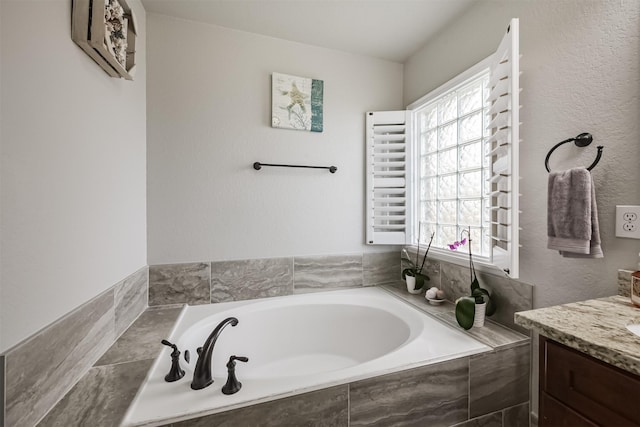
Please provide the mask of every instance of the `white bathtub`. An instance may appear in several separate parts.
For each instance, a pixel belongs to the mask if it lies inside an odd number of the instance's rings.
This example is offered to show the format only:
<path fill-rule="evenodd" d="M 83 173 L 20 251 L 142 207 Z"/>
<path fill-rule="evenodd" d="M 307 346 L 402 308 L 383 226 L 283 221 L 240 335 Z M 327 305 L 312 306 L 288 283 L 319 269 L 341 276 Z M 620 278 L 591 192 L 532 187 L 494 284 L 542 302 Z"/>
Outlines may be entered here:
<path fill-rule="evenodd" d="M 181 357 L 181 365 L 186 372 L 185 378 L 173 383 L 163 381 L 170 368 L 170 348 L 164 347 L 124 419 L 123 425 L 156 425 L 214 413 L 406 369 L 479 353 L 491 349 L 461 332 L 443 324 L 378 288 L 363 288 L 256 300 L 185 307 L 168 341 L 177 343 L 181 353 L 188 349 L 192 356 L 189 365 Z M 219 322 L 232 315 L 240 321 L 235 327 L 228 325 L 222 332 L 213 351 L 213 384 L 203 390 L 192 390 L 190 386 L 197 357 L 196 351 Z M 236 374 L 243 388 L 234 395 L 222 395 L 221 388 L 226 382 L 227 370 L 225 366 L 231 355 L 249 357 L 249 363 L 237 362 Z"/>

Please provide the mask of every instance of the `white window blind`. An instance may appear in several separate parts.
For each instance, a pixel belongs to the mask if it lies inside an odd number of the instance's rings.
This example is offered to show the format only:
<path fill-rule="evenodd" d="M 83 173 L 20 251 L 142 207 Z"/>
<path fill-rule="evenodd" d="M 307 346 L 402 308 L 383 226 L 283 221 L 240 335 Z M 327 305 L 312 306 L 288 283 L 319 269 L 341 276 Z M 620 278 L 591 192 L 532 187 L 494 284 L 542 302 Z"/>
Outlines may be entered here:
<path fill-rule="evenodd" d="M 408 211 L 409 190 L 407 185 L 408 171 L 407 135 L 410 129 L 408 111 L 390 111 L 386 112 L 368 112 L 366 116 L 366 172 L 367 176 L 366 207 L 366 244 L 405 244 L 407 239 Z"/>
<path fill-rule="evenodd" d="M 490 159 L 491 171 L 490 184 L 491 214 L 492 263 L 514 278 L 519 277 L 519 107 L 519 19 L 512 19 L 500 44 L 493 57 L 490 69 L 489 92 L 488 101 L 490 105 L 488 114 L 489 150 L 486 156 Z"/>
<path fill-rule="evenodd" d="M 368 112 L 366 118 L 366 244 L 416 244 L 419 237 L 424 242 L 432 231 L 436 231 L 437 246 L 441 248 L 458 239 L 461 228 L 471 227 L 475 253 L 483 261 L 494 265 L 514 278 L 518 278 L 519 244 L 518 164 L 519 160 L 519 78 L 518 19 L 512 19 L 495 54 L 409 106 L 408 111 Z M 423 236 L 417 236 L 418 220 L 422 226 Z M 477 160 L 476 149 L 481 149 L 479 157 L 486 156 L 485 161 Z M 441 112 L 457 110 L 452 117 Z M 489 69 L 488 79 L 481 71 Z M 447 249 L 443 254 L 452 255 Z"/>

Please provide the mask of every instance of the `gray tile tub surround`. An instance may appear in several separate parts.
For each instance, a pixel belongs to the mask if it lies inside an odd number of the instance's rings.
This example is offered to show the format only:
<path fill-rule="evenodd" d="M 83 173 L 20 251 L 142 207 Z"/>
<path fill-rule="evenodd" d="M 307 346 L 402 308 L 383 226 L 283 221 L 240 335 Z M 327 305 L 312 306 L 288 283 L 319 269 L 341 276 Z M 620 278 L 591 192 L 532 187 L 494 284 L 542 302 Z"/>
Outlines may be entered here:
<path fill-rule="evenodd" d="M 5 394 L 6 402 L 6 424 L 10 426 L 33 426 L 47 413 L 66 392 L 70 390 L 92 364 L 99 358 L 115 339 L 114 291 L 111 289 L 53 324 L 5 354 L 6 362 Z"/>
<path fill-rule="evenodd" d="M 293 257 L 271 258 L 227 261 L 211 262 L 211 284 L 210 297 L 212 303 L 245 300 L 289 295 L 293 294 Z"/>
<path fill-rule="evenodd" d="M 195 263 L 190 263 L 155 265 L 149 267 L 149 306 L 154 306 L 176 304 L 188 304 L 192 305 L 207 304 L 211 302 L 210 297 L 211 264 L 207 262 L 199 262 Z"/>
<path fill-rule="evenodd" d="M 530 333 L 524 328 L 514 323 L 514 312 L 529 310 L 533 308 L 533 286 L 524 282 L 484 272 L 476 272 L 481 287 L 488 289 L 496 303 L 497 309 L 495 314 L 490 319 L 494 321 L 525 334 Z M 461 296 L 470 295 L 470 277 L 469 268 L 441 261 L 441 286 L 450 301 L 454 301 Z"/>
<path fill-rule="evenodd" d="M 529 427 L 529 403 L 524 403 L 489 414 L 470 419 L 470 420 L 457 424 L 451 427 Z"/>
<path fill-rule="evenodd" d="M 468 419 L 469 391 L 468 383 L 469 367 L 468 357 L 399 372 L 352 383 L 350 387 L 350 426 L 446 426 Z"/>
<path fill-rule="evenodd" d="M 364 286 L 376 286 L 401 282 L 399 249 L 391 252 L 371 253 L 363 253 L 363 282 Z"/>
<path fill-rule="evenodd" d="M 106 291 L 72 311 L 6 352 L 3 356 L 5 362 L 4 379 L 4 423 L 9 426 L 33 426 L 53 407 L 63 395 L 73 387 L 82 376 L 113 342 L 122 329 L 135 319 L 146 306 L 147 280 L 147 268 L 143 267 Z"/>
<path fill-rule="evenodd" d="M 108 350 L 102 356 L 95 364 L 95 366 L 109 365 L 155 358 L 163 347 L 160 340 L 169 338 L 173 327 L 179 315 L 182 311 L 184 307 L 153 307 L 146 310 Z"/>
<path fill-rule="evenodd" d="M 490 352 L 390 374 L 208 416 L 172 424 L 184 427 L 205 425 L 328 426 L 347 426 L 350 418 L 352 425 L 396 425 L 400 426 L 449 425 L 470 421 L 466 426 L 495 425 L 484 423 L 497 420 L 500 412 L 504 421 L 517 418 L 522 409 L 515 406 L 502 407 L 522 398 L 521 387 L 529 388 L 520 379 L 523 375 L 528 379 L 529 367 L 522 355 L 521 345 L 502 345 Z M 182 308 L 176 307 L 156 307 L 147 309 L 76 386 L 43 420 L 42 425 L 65 426 L 78 424 L 73 420 L 91 420 L 90 426 L 103 427 L 119 425 L 126 408 L 144 377 L 145 363 L 158 353 L 157 341 L 169 333 Z M 514 427 L 527 424 L 509 424 L 505 422 L 502 427 Z M 123 374 L 129 364 L 130 375 Z"/>
<path fill-rule="evenodd" d="M 199 418 L 170 424 L 175 427 L 208 427 L 212 426 L 223 427 L 251 426 L 270 427 L 292 426 L 345 427 L 349 425 L 348 411 L 349 407 L 348 386 L 343 385 L 281 399 Z"/>
<path fill-rule="evenodd" d="M 5 394 L 4 396 L 5 390 L 5 359 L 4 355 L 0 355 L 0 426 L 5 426 Z"/>
<path fill-rule="evenodd" d="M 470 357 L 469 368 L 469 385 L 470 395 L 469 410 L 471 418 L 497 411 L 506 408 L 529 402 L 530 398 L 530 360 L 531 346 L 528 342 L 518 346 L 476 355 Z"/>
<path fill-rule="evenodd" d="M 399 251 L 393 251 L 374 253 L 307 256 L 204 262 L 154 265 L 149 267 L 149 306 L 158 306 L 176 304 L 188 304 L 192 305 L 245 300 L 312 292 L 401 283 Z"/>
<path fill-rule="evenodd" d="M 304 293 L 325 290 L 331 290 L 363 287 L 363 257 L 361 253 L 356 255 L 339 255 L 294 257 L 294 293 Z"/>
<path fill-rule="evenodd" d="M 504 427 L 529 427 L 530 423 L 530 406 L 528 402 L 503 410 L 503 423 Z"/>
<path fill-rule="evenodd" d="M 175 427 L 236 426 L 386 426 L 457 426 L 516 427 L 528 425 L 528 383 L 521 380 L 525 376 L 528 382 L 529 368 L 520 347 L 529 349 L 527 345 L 452 360 L 375 377 L 343 385 L 194 419 L 170 424 Z M 474 373 L 473 370 L 487 370 L 494 373 L 496 379 L 487 373 Z M 511 404 L 521 399 L 526 401 Z M 526 388 L 526 397 L 522 392 Z"/>
<path fill-rule="evenodd" d="M 459 326 L 455 317 L 455 305 L 448 300 L 438 305 L 431 305 L 422 294 L 409 294 L 404 287 L 402 288 L 388 285 L 382 288 L 418 309 L 432 316 L 454 328 L 474 338 L 495 350 L 520 345 L 530 341 L 529 337 L 512 330 L 504 326 L 489 320 L 485 321 L 484 327 L 475 327 L 465 331 Z"/>
<path fill-rule="evenodd" d="M 38 426 L 73 426 L 77 425 L 97 427 L 110 427 L 119 425 L 127 409 L 145 378 L 156 356 L 162 347 L 160 339 L 168 337 L 182 309 L 181 307 L 149 308 L 137 319 L 100 359 L 46 416 Z"/>
<path fill-rule="evenodd" d="M 154 360 L 144 360 L 140 361 L 91 368 L 73 388 L 47 415 L 37 426 L 41 427 L 60 427 L 77 426 L 110 427 L 117 426 L 129 406 L 152 364 Z"/>
<path fill-rule="evenodd" d="M 114 289 L 115 307 L 115 330 L 116 336 L 120 336 L 148 306 L 148 283 L 149 271 L 146 266 L 117 284 Z"/>
<path fill-rule="evenodd" d="M 503 427 L 503 411 L 498 411 L 500 412 L 496 412 L 469 420 L 462 423 L 456 424 L 452 427 Z"/>

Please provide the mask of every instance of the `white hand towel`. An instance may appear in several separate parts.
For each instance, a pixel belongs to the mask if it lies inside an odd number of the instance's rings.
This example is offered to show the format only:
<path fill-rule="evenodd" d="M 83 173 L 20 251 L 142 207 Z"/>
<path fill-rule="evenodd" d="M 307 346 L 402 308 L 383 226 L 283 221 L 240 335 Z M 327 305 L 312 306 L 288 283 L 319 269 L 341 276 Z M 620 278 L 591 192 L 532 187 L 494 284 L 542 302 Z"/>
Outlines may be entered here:
<path fill-rule="evenodd" d="M 548 189 L 548 248 L 558 250 L 562 256 L 580 258 L 602 258 L 603 254 L 600 244 L 600 239 L 595 190 L 590 172 L 586 168 L 580 167 L 561 172 L 553 172 L 549 174 Z"/>

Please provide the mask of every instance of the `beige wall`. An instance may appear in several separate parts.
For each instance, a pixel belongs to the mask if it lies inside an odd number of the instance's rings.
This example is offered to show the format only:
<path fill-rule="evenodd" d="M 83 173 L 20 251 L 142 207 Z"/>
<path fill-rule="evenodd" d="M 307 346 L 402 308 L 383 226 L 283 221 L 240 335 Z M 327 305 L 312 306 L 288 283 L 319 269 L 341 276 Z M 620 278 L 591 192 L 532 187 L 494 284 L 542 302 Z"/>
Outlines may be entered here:
<path fill-rule="evenodd" d="M 608 1 L 574 0 L 541 0 L 533 1 L 492 0 L 480 2 L 405 63 L 404 102 L 408 104 L 490 54 L 494 51 L 511 17 L 520 17 L 521 81 L 521 211 L 521 279 L 534 285 L 534 308 L 616 294 L 617 268 L 635 269 L 640 240 L 616 238 L 614 213 L 616 204 L 640 204 L 640 129 L 637 121 L 640 116 L 640 4 L 637 0 Z M 576 260 L 560 258 L 557 253 L 546 248 L 546 200 L 548 175 L 544 167 L 545 156 L 553 144 L 583 132 L 591 132 L 596 140 L 588 149 L 567 145 L 553 153 L 551 168 L 560 169 L 589 164 L 595 159 L 596 145 L 605 145 L 602 159 L 592 174 L 596 187 L 601 233 L 605 258 L 600 260 Z M 533 410 L 537 412 L 537 350 L 534 349 L 532 382 Z"/>
<path fill-rule="evenodd" d="M 366 57 L 153 14 L 148 15 L 148 240 L 149 264 L 321 254 L 362 253 L 364 238 L 364 113 L 369 110 L 402 108 L 402 65 Z M 324 133 L 315 133 L 271 128 L 271 72 L 277 72 L 324 80 Z M 310 170 L 265 168 L 258 172 L 251 167 L 254 161 L 291 164 L 334 165 L 339 168 L 336 174 Z"/>
<path fill-rule="evenodd" d="M 33 1 L 3 1 L 0 34 L 2 42 L 1 63 L 2 161 L 0 174 L 1 190 L 1 291 L 0 316 L 2 327 L 0 351 L 5 350 L 106 289 L 146 264 L 146 156 L 145 12 L 139 0 L 129 2 L 137 16 L 139 32 L 137 47 L 138 71 L 134 82 L 111 78 L 71 40 L 71 0 Z"/>

